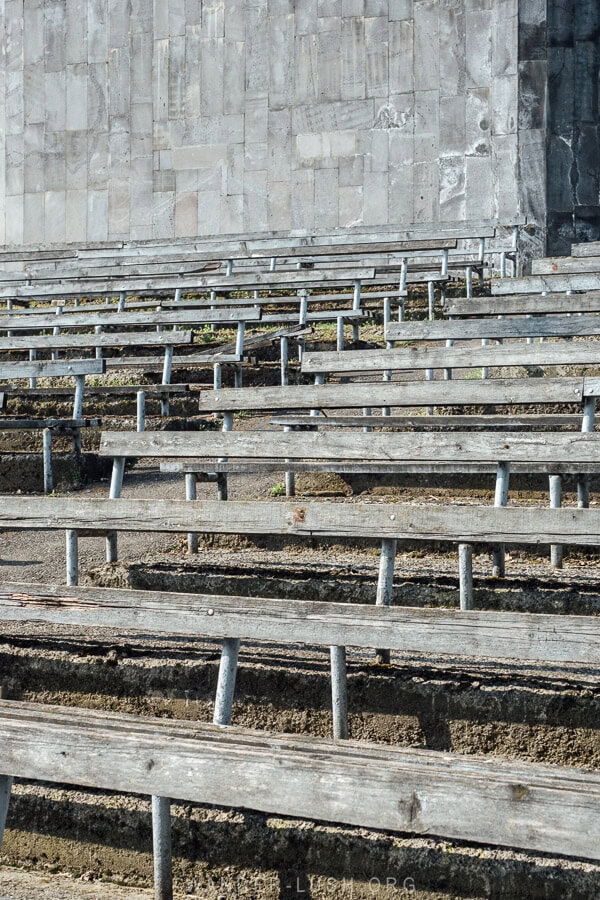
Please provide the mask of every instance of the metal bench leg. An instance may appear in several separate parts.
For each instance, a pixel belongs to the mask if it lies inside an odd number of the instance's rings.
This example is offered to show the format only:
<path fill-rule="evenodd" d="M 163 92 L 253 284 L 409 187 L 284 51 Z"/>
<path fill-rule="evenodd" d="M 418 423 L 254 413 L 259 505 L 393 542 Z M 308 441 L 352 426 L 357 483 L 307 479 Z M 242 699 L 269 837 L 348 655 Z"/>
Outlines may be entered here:
<path fill-rule="evenodd" d="M 136 394 L 136 428 L 137 432 L 145 432 L 145 404 L 146 396 L 145 391 L 138 391 Z"/>
<path fill-rule="evenodd" d="M 2 775 L 0 777 L 0 845 L 1 847 L 7 817 L 11 793 L 13 780 L 12 776 Z"/>
<path fill-rule="evenodd" d="M 472 558 L 473 552 L 472 545 L 468 544 L 459 544 L 459 578 L 460 610 L 470 610 L 474 608 Z"/>
<path fill-rule="evenodd" d="M 348 714 L 346 648 L 339 646 L 330 646 L 332 698 L 333 736 L 336 739 L 348 739 Z"/>
<path fill-rule="evenodd" d="M 75 587 L 78 583 L 78 531 L 69 528 L 66 532 L 66 577 L 67 585 Z"/>
<path fill-rule="evenodd" d="M 381 606 L 391 606 L 393 597 L 393 585 L 394 567 L 397 545 L 396 539 L 388 539 L 384 538 L 381 545 L 380 562 L 376 598 L 376 605 Z M 389 649 L 379 648 L 375 650 L 376 656 L 376 661 L 380 664 L 389 664 L 390 660 L 390 653 Z"/>
<path fill-rule="evenodd" d="M 510 467 L 508 462 L 500 462 L 497 467 L 494 507 L 506 507 L 508 500 Z M 500 544 L 493 549 L 492 556 L 492 577 L 504 577 L 505 573 L 505 549 L 504 544 Z"/>
<path fill-rule="evenodd" d="M 52 431 L 48 428 L 44 428 L 42 433 L 43 447 L 43 478 L 44 494 L 51 494 L 54 488 L 53 481 L 52 458 Z"/>
<path fill-rule="evenodd" d="M 197 476 L 194 472 L 185 474 L 186 500 L 193 501 L 197 499 Z M 187 537 L 188 547 L 188 553 L 195 554 L 198 552 L 198 537 L 197 533 L 189 532 Z"/>
<path fill-rule="evenodd" d="M 287 385 L 289 382 L 289 344 L 287 336 L 282 336 L 280 339 L 280 361 L 281 385 Z"/>
<path fill-rule="evenodd" d="M 109 499 L 118 499 L 121 495 L 122 486 L 126 459 L 123 457 L 115 457 L 113 461 Z M 106 538 L 106 562 L 116 562 L 118 558 L 117 541 L 117 533 L 113 532 Z"/>
<path fill-rule="evenodd" d="M 239 654 L 240 640 L 236 638 L 226 638 L 223 642 L 215 700 L 213 719 L 213 724 L 225 726 L 231 724 L 232 713 Z"/>
<path fill-rule="evenodd" d="M 584 401 L 583 417 L 581 430 L 584 432 L 593 432 L 595 425 L 596 397 L 586 397 Z M 590 479 L 590 475 L 580 475 L 577 482 L 578 508 L 589 508 Z"/>
<path fill-rule="evenodd" d="M 170 799 L 153 795 L 152 800 L 152 820 L 153 842 L 154 874 L 155 900 L 172 900 L 173 894 L 172 855 L 170 814 Z"/>
<path fill-rule="evenodd" d="M 550 508 L 561 508 L 561 499 L 562 477 L 559 475 L 549 475 Z M 563 564 L 563 545 L 552 544 L 551 547 L 551 565 L 555 568 L 562 568 Z"/>

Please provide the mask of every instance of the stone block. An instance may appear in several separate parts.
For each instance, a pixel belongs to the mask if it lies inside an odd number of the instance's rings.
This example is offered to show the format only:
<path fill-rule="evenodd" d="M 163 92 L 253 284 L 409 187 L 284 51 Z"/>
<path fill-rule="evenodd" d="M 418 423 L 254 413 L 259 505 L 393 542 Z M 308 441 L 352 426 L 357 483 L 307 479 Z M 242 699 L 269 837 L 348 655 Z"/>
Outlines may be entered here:
<path fill-rule="evenodd" d="M 175 237 L 180 237 L 193 236 L 197 233 L 198 217 L 198 193 L 178 191 L 176 196 L 175 217 Z"/>
<path fill-rule="evenodd" d="M 440 193 L 439 200 L 440 209 L 439 216 L 442 221 L 460 221 L 465 219 L 466 213 L 466 170 L 467 160 L 462 156 L 440 156 L 439 161 L 439 189 Z"/>
<path fill-rule="evenodd" d="M 341 27 L 341 43 L 340 47 L 341 63 L 341 88 L 340 95 L 342 100 L 364 99 L 366 92 L 365 22 L 362 17 L 352 16 L 342 19 Z"/>
<path fill-rule="evenodd" d="M 43 244 L 46 238 L 45 225 L 45 195 L 43 190 L 35 193 L 25 192 L 24 197 L 23 230 L 23 242 L 26 244 Z"/>
<path fill-rule="evenodd" d="M 339 188 L 337 168 L 333 169 L 315 169 L 315 229 L 335 228 L 338 224 L 338 192 Z"/>
<path fill-rule="evenodd" d="M 65 223 L 65 238 L 66 242 L 81 242 L 83 236 L 87 236 L 87 191 L 84 189 L 66 190 Z"/>
<path fill-rule="evenodd" d="M 64 243 L 66 240 L 66 191 L 46 191 L 44 197 L 44 241 L 48 243 Z"/>

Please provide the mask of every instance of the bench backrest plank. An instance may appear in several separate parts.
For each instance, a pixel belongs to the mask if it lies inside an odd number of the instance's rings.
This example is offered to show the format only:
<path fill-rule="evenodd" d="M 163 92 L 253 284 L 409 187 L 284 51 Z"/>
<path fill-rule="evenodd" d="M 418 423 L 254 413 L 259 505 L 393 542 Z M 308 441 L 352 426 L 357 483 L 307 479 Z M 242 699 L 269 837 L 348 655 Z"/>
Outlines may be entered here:
<path fill-rule="evenodd" d="M 489 317 L 452 320 L 422 321 L 408 321 L 388 324 L 385 338 L 390 341 L 459 340 L 472 340 L 485 338 L 498 339 L 537 337 L 587 336 L 600 334 L 600 316 L 546 315 L 539 317 L 493 318 Z"/>
<path fill-rule="evenodd" d="M 582 403 L 584 396 L 596 396 L 598 380 L 571 376 L 561 378 L 463 379 L 435 381 L 377 382 L 340 384 L 273 386 L 246 388 L 223 388 L 211 391 L 200 391 L 198 407 L 200 412 L 233 412 L 246 410 L 359 409 L 372 406 L 406 407 L 470 405 L 506 405 Z"/>
<path fill-rule="evenodd" d="M 372 280 L 376 274 L 374 268 L 357 267 L 345 269 L 298 270 L 277 272 L 251 272 L 228 276 L 198 273 L 194 275 L 144 276 L 126 278 L 98 279 L 88 278 L 84 280 L 42 281 L 30 285 L 18 284 L 0 284 L 0 297 L 7 298 L 29 297 L 38 298 L 57 296 L 67 297 L 109 295 L 124 293 L 140 295 L 163 294 L 181 289 L 195 291 L 219 289 L 226 292 L 246 288 L 297 288 L 326 284 L 349 284 L 356 280 Z"/>
<path fill-rule="evenodd" d="M 314 502 L 290 503 L 243 501 L 206 501 L 72 498 L 67 505 L 62 499 L 6 496 L 0 506 L 0 527 L 12 530 L 46 529 L 56 530 L 154 532 L 287 535 L 297 537 L 332 537 L 440 541 L 474 543 L 548 544 L 556 543 L 600 546 L 600 510 L 575 508 L 448 506 L 442 508 L 396 504 L 359 504 Z"/>
<path fill-rule="evenodd" d="M 106 370 L 106 361 L 102 359 L 86 359 L 80 360 L 71 359 L 67 360 L 50 360 L 15 362 L 0 362 L 0 379 L 47 377 L 65 377 L 103 374 Z"/>
<path fill-rule="evenodd" d="M 590 256 L 585 258 L 577 257 L 557 257 L 533 259 L 531 271 L 533 275 L 563 274 L 584 273 L 591 273 L 596 274 L 600 273 L 600 256 Z"/>
<path fill-rule="evenodd" d="M 598 859 L 600 854 L 597 837 L 600 826 L 600 774 L 573 769 L 499 760 L 490 760 L 358 742 L 276 734 L 209 725 L 11 701 L 0 701 L 3 765 L 18 777 L 159 796 L 386 830 L 415 832 Z"/>
<path fill-rule="evenodd" d="M 49 314 L 37 316 L 33 322 L 31 317 L 18 315 L 7 315 L 0 319 L 0 329 L 4 331 L 44 329 L 106 326 L 122 328 L 150 326 L 171 327 L 175 326 L 209 324 L 222 324 L 244 322 L 258 322 L 261 317 L 261 310 L 253 306 L 240 308 L 194 309 L 160 310 L 151 312 L 137 311 L 102 313 L 73 312 L 68 315 Z"/>
<path fill-rule="evenodd" d="M 561 616 L 558 632 L 556 615 L 398 607 L 380 607 L 364 604 L 189 593 L 161 592 L 159 596 L 149 591 L 110 588 L 50 586 L 14 583 L 5 583 L 0 586 L 0 617 L 3 621 L 34 622 L 95 628 L 125 629 L 145 633 L 214 638 L 236 637 L 241 639 L 327 646 L 331 645 L 367 648 L 382 646 L 400 652 L 420 652 L 450 655 L 476 655 L 481 657 L 600 665 L 600 618 L 592 616 Z"/>
<path fill-rule="evenodd" d="M 588 274 L 555 274 L 493 279 L 491 283 L 491 290 L 493 295 L 521 293 L 536 293 L 558 291 L 583 291 L 598 290 L 600 286 L 600 273 L 596 274 L 586 273 Z"/>
<path fill-rule="evenodd" d="M 426 462 L 489 462 L 506 461 L 535 464 L 540 463 L 600 463 L 600 433 L 587 432 L 501 433 L 454 432 L 447 434 L 397 432 L 393 433 L 351 434 L 340 432 L 316 432 L 240 431 L 236 432 L 103 432 L 98 453 L 105 457 L 208 458 L 291 460 L 379 461 L 383 463 L 421 461 Z"/>
<path fill-rule="evenodd" d="M 582 294 L 569 294 L 562 293 L 523 295 L 517 294 L 498 297 L 448 298 L 445 302 L 443 309 L 445 316 L 477 316 L 559 314 L 600 312 L 600 291 L 590 291 Z"/>
<path fill-rule="evenodd" d="M 600 345 L 596 342 L 556 340 L 534 345 L 514 343 L 504 345 L 435 347 L 424 347 L 416 346 L 391 350 L 377 349 L 314 352 L 310 351 L 302 356 L 301 371 L 305 374 L 325 374 L 329 373 L 364 374 L 392 371 L 446 368 L 450 369 L 488 367 L 580 365 L 597 365 L 600 361 Z"/>
<path fill-rule="evenodd" d="M 29 335 L 14 335 L 10 337 L 0 337 L 0 351 L 34 350 L 48 350 L 82 348 L 147 346 L 184 345 L 192 343 L 193 335 L 191 331 L 149 332 L 138 332 L 89 334 Z"/>

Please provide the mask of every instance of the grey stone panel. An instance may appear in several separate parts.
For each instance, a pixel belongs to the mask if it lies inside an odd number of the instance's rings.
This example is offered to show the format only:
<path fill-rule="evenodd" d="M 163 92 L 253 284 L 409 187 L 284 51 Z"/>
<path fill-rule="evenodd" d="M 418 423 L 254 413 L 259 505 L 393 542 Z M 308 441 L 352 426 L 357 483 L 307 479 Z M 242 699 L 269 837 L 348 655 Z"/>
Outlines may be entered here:
<path fill-rule="evenodd" d="M 15 135 L 9 135 L 6 137 L 4 161 L 6 174 L 4 187 L 6 196 L 17 196 L 23 193 L 24 189 L 24 144 L 23 133 Z"/>
<path fill-rule="evenodd" d="M 466 172 L 467 160 L 462 156 L 445 156 L 439 158 L 440 220 L 445 221 L 457 221 L 464 220 L 466 216 Z"/>
<path fill-rule="evenodd" d="M 6 220 L 5 237 L 6 244 L 24 244 L 24 192 L 18 196 L 10 196 L 5 198 L 5 216 Z"/>
<path fill-rule="evenodd" d="M 492 159 L 476 156 L 465 159 L 465 204 L 463 217 L 471 221 L 479 221 L 494 218 L 494 190 Z M 516 215 L 513 209 L 512 217 Z M 506 220 L 510 221 L 511 215 Z"/>
<path fill-rule="evenodd" d="M 412 20 L 403 20 L 394 23 L 390 23 L 389 52 L 389 94 L 410 94 L 414 89 L 414 26 Z"/>
<path fill-rule="evenodd" d="M 170 39 L 169 46 L 168 77 L 168 119 L 176 119 L 184 117 L 186 113 L 186 107 L 185 103 L 186 97 L 186 43 L 185 36 L 179 35 Z"/>
<path fill-rule="evenodd" d="M 86 189 L 88 182 L 88 138 L 87 131 L 69 131 L 65 136 L 66 187 L 68 191 L 82 191 Z"/>
<path fill-rule="evenodd" d="M 380 13 L 375 16 L 365 18 L 365 37 L 364 56 L 366 64 L 366 96 L 375 98 L 387 95 L 389 82 L 388 55 L 388 21 Z"/>
<path fill-rule="evenodd" d="M 16 14 L 17 24 L 22 18 L 23 26 L 23 34 L 28 37 L 23 42 L 23 62 L 24 66 L 35 64 L 43 66 L 44 58 L 44 11 L 42 5 L 38 3 L 37 5 L 25 4 L 24 8 L 20 3 L 21 9 L 11 15 L 11 20 Z M 5 5 L 5 14 L 7 26 L 9 21 L 9 8 Z"/>
<path fill-rule="evenodd" d="M 545 124 L 546 98 L 547 66 L 546 61 L 535 60 L 533 61 L 525 61 L 520 65 L 519 108 L 519 128 L 526 131 L 543 128 Z"/>
<path fill-rule="evenodd" d="M 293 27 L 293 15 L 273 15 L 269 21 L 269 54 L 268 58 L 269 70 L 269 107 L 274 110 L 283 110 L 288 109 L 293 99 L 294 32 Z"/>
<path fill-rule="evenodd" d="M 22 84 L 23 96 L 14 95 L 19 105 L 19 113 L 22 107 L 24 123 L 29 125 L 34 124 L 44 124 L 46 116 L 45 89 L 45 74 L 42 66 L 38 64 L 32 64 L 25 67 L 22 74 L 23 78 Z"/>
<path fill-rule="evenodd" d="M 66 190 L 65 221 L 65 238 L 66 242 L 80 242 L 83 235 L 87 235 L 87 191 L 84 189 Z"/>
<path fill-rule="evenodd" d="M 224 48 L 224 114 L 244 115 L 244 89 L 246 77 L 245 52 L 245 47 L 243 42 L 226 41 Z"/>
<path fill-rule="evenodd" d="M 44 66 L 46 72 L 63 72 L 66 64 L 66 19 L 64 2 L 51 2 L 47 0 L 44 6 Z"/>
<path fill-rule="evenodd" d="M 518 61 L 515 49 L 518 45 L 518 37 L 519 21 L 518 17 L 519 7 L 519 0 L 496 0 L 492 12 L 492 76 L 503 76 L 516 75 Z"/>
<path fill-rule="evenodd" d="M 337 226 L 338 220 L 338 169 L 316 169 L 315 174 L 315 228 L 324 230 Z"/>
<path fill-rule="evenodd" d="M 44 132 L 43 139 L 43 146 L 44 186 L 46 191 L 64 191 L 66 188 L 66 162 L 64 134 L 55 132 Z"/>
<path fill-rule="evenodd" d="M 548 127 L 551 133 L 568 138 L 572 137 L 575 123 L 575 58 L 574 47 L 560 47 L 554 48 L 548 59 L 548 78 L 552 101 L 548 106 Z"/>
<path fill-rule="evenodd" d="M 575 85 L 575 105 L 574 114 L 578 122 L 593 123 L 598 121 L 598 61 L 599 49 L 596 42 L 577 42 L 575 49 L 575 75 L 574 79 Z"/>
<path fill-rule="evenodd" d="M 43 126 L 39 125 L 25 126 L 24 135 L 24 193 L 33 196 L 44 191 L 45 187 L 44 176 L 44 135 Z"/>
<path fill-rule="evenodd" d="M 597 43 L 600 36 L 600 7 L 597 2 L 590 2 L 590 0 L 584 0 L 575 4 L 575 9 L 574 36 L 576 42 L 586 42 Z"/>
<path fill-rule="evenodd" d="M 45 220 L 45 195 L 43 191 L 39 191 L 35 193 L 30 193 L 26 192 L 24 195 L 23 232 L 23 242 L 26 244 L 40 244 L 44 243 L 46 239 Z"/>
<path fill-rule="evenodd" d="M 600 158 L 599 126 L 584 124 L 581 128 L 577 147 L 574 178 L 575 184 L 575 207 L 595 207 L 598 215 L 598 204 L 600 196 L 600 172 L 598 162 Z"/>
<path fill-rule="evenodd" d="M 440 147 L 445 154 L 453 154 L 460 155 L 464 154 L 466 146 L 466 97 L 462 95 L 450 97 L 441 97 L 439 111 L 440 119 L 439 123 Z"/>
<path fill-rule="evenodd" d="M 466 156 L 491 156 L 492 135 L 491 131 L 492 127 L 490 90 L 486 88 L 468 90 L 466 101 Z"/>
<path fill-rule="evenodd" d="M 467 49 L 466 16 L 464 8 L 460 5 L 440 5 L 440 37 L 439 70 L 440 93 L 441 97 L 451 97 L 464 95 L 467 77 Z"/>
<path fill-rule="evenodd" d="M 490 84 L 492 65 L 492 28 L 493 18 L 490 9 L 476 10 L 467 9 L 465 18 L 466 40 L 466 88 L 479 88 Z"/>
<path fill-rule="evenodd" d="M 414 7 L 414 64 L 415 68 L 414 83 L 415 91 L 425 91 L 439 89 L 439 50 L 440 42 L 439 38 L 438 5 L 437 0 L 415 0 Z"/>
<path fill-rule="evenodd" d="M 106 0 L 88 0 L 88 63 L 106 64 L 108 56 L 108 13 Z"/>
<path fill-rule="evenodd" d="M 341 100 L 341 60 L 339 50 L 341 43 L 341 19 L 332 17 L 318 18 L 318 29 L 316 37 L 317 42 L 318 90 L 319 100 L 327 102 L 333 102 Z"/>
<path fill-rule="evenodd" d="M 65 102 L 66 106 L 66 132 L 87 130 L 88 117 L 87 65 L 82 64 L 76 64 L 66 66 Z"/>
<path fill-rule="evenodd" d="M 47 243 L 64 243 L 66 239 L 66 191 L 47 191 L 45 195 L 44 212 L 44 241 Z"/>
<path fill-rule="evenodd" d="M 87 3 L 82 0 L 66 0 L 65 17 L 65 31 L 66 35 L 65 60 L 67 65 L 77 65 L 88 62 L 87 34 L 88 25 L 87 8 Z"/>
<path fill-rule="evenodd" d="M 543 128 L 538 131 L 524 132 L 520 135 L 519 144 L 519 171 L 522 196 L 522 207 L 525 214 L 532 217 L 534 222 L 544 222 L 546 211 L 546 190 L 547 184 L 545 162 L 547 134 Z M 567 154 L 567 165 L 559 178 L 548 179 L 548 186 L 565 195 L 565 200 L 569 193 L 568 160 Z M 554 144 L 554 150 L 560 154 L 561 150 L 558 144 Z M 551 205 L 548 197 L 548 205 Z M 564 155 L 561 159 L 565 161 Z"/>
<path fill-rule="evenodd" d="M 280 182 L 270 180 L 267 199 L 267 213 L 269 226 L 269 230 L 276 231 L 288 231 L 291 227 L 291 186 L 289 180 Z"/>
<path fill-rule="evenodd" d="M 311 231 L 315 229 L 315 173 L 313 169 L 297 169 L 292 172 L 291 191 L 291 225 L 292 229 Z"/>
<path fill-rule="evenodd" d="M 495 77 L 493 80 L 491 100 L 492 104 L 491 119 L 494 135 L 517 133 L 519 118 L 519 79 L 517 75 L 508 74 Z"/>
<path fill-rule="evenodd" d="M 340 95 L 342 100 L 352 100 L 361 99 L 366 96 L 366 79 L 365 28 L 365 21 L 363 17 L 353 16 L 342 19 L 341 26 L 341 43 L 340 47 L 341 59 L 341 86 Z M 312 44 L 310 37 L 304 43 Z"/>

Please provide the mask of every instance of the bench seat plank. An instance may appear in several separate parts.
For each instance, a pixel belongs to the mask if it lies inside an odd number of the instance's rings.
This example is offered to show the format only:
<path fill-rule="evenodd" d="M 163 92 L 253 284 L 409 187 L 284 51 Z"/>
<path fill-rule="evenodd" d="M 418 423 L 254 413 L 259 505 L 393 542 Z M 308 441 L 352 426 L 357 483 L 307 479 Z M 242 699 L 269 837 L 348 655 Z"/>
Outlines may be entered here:
<path fill-rule="evenodd" d="M 455 319 L 431 321 L 390 323 L 386 331 L 386 339 L 392 341 L 454 340 L 501 339 L 537 337 L 587 336 L 600 334 L 600 316 L 545 315 L 540 317 L 497 318 L 487 317 L 480 319 Z"/>
<path fill-rule="evenodd" d="M 493 430 L 539 430 L 543 428 L 550 430 L 559 430 L 563 428 L 581 430 L 582 415 L 557 414 L 505 415 L 486 414 L 482 415 L 393 415 L 388 416 L 376 415 L 333 415 L 319 416 L 283 415 L 271 417 L 270 424 L 281 426 L 307 428 L 330 427 L 348 427 L 361 428 L 368 427 L 416 430 L 463 429 L 488 431 Z"/>
<path fill-rule="evenodd" d="M 198 405 L 199 412 L 255 410 L 345 409 L 383 405 L 391 407 L 406 407 L 491 404 L 499 405 L 551 403 L 581 403 L 584 395 L 591 395 L 599 380 L 566 376 L 564 378 L 460 379 L 434 381 L 372 382 L 341 384 L 270 386 L 251 388 L 225 388 L 209 391 L 201 390 Z"/>
<path fill-rule="evenodd" d="M 11 582 L 0 585 L 0 616 L 2 621 L 29 622 L 134 631 L 149 634 L 163 633 L 193 638 L 214 638 L 237 637 L 244 640 L 345 646 L 367 649 L 383 645 L 398 652 L 407 652 L 592 665 L 600 665 L 600 618 L 592 616 L 562 616 L 513 612 L 474 611 L 367 605 L 363 604 L 190 593 L 160 592 L 110 588 L 51 586 Z"/>
<path fill-rule="evenodd" d="M 444 302 L 443 311 L 446 316 L 477 316 L 559 314 L 600 312 L 600 291 L 590 291 L 583 294 L 574 294 L 556 293 L 533 295 L 512 294 L 499 297 L 449 298 Z"/>
<path fill-rule="evenodd" d="M 152 312 L 136 311 L 101 313 L 88 313 L 80 311 L 61 316 L 54 313 L 38 316 L 33 323 L 31 317 L 16 315 L 6 315 L 0 321 L 1 330 L 23 330 L 86 327 L 90 328 L 106 326 L 117 328 L 152 326 L 161 326 L 165 327 L 218 323 L 258 322 L 261 317 L 260 309 L 250 306 L 245 308 L 230 309 L 226 308 L 196 310 L 183 308 L 175 310 L 160 310 Z"/>
<path fill-rule="evenodd" d="M 212 533 L 278 534 L 305 537 L 339 537 L 485 543 L 537 544 L 566 543 L 600 547 L 600 510 L 579 508 L 447 506 L 442 508 L 396 504 L 363 504 L 323 502 L 227 501 L 197 501 L 72 498 L 67 506 L 63 500 L 50 497 L 38 498 L 6 496 L 0 506 L 0 527 L 11 530 L 46 529 L 58 530 L 71 529 L 94 533 L 109 531 L 187 532 Z"/>
<path fill-rule="evenodd" d="M 528 463 L 571 463 L 576 466 L 582 463 L 600 464 L 600 432 L 572 432 L 490 433 L 454 432 L 446 434 L 393 432 L 349 435 L 345 432 L 286 432 L 258 431 L 202 432 L 103 432 L 99 452 L 100 457 L 141 457 L 164 458 L 184 457 L 213 458 L 225 457 L 256 461 L 261 459 L 299 461 L 379 461 L 383 463 L 440 462 L 472 463 L 504 461 Z"/>
<path fill-rule="evenodd" d="M 41 377 L 63 377 L 104 374 L 106 369 L 106 361 L 102 359 L 71 359 L 67 360 L 48 360 L 13 362 L 0 362 L 0 379 L 30 378 Z"/>
<path fill-rule="evenodd" d="M 386 830 L 432 835 L 597 859 L 600 855 L 597 837 L 600 830 L 600 774 L 568 768 L 470 757 L 440 752 L 251 731 L 236 727 L 222 728 L 197 722 L 184 722 L 0 700 L 0 727 L 3 735 L 0 768 L 19 777 L 152 795 Z"/>
<path fill-rule="evenodd" d="M 483 346 L 475 345 L 444 347 L 413 346 L 387 350 L 371 349 L 339 351 L 308 352 L 303 355 L 301 369 L 304 374 L 321 374 L 329 372 L 355 374 L 374 372 L 445 368 L 450 369 L 492 367 L 579 365 L 598 365 L 600 361 L 600 345 L 593 341 L 579 341 L 558 340 L 532 345 L 521 343 Z"/>
<path fill-rule="evenodd" d="M 92 334 L 30 335 L 14 335 L 8 338 L 0 337 L 0 351 L 25 350 L 33 349 L 42 350 L 77 349 L 103 347 L 171 346 L 191 344 L 193 340 L 193 335 L 191 331 L 154 332 L 149 333 L 139 332 L 127 332 Z"/>

